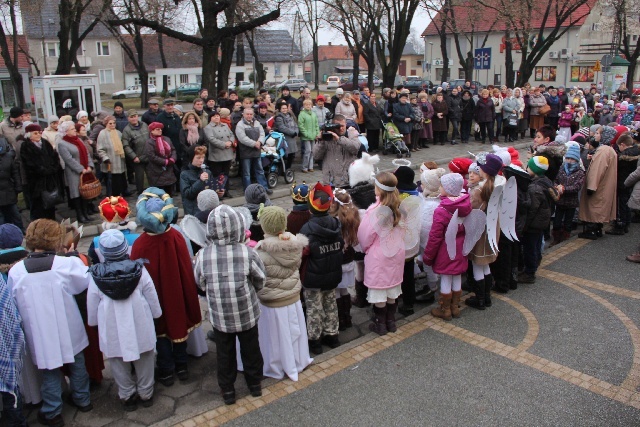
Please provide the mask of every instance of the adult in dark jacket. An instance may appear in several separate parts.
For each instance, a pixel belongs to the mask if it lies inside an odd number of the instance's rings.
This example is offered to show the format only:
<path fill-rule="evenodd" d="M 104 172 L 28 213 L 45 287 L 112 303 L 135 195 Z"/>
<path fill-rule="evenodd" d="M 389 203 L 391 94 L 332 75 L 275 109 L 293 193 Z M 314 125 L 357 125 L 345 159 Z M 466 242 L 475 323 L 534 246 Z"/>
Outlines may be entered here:
<path fill-rule="evenodd" d="M 58 155 L 51 145 L 42 140 L 42 130 L 40 125 L 32 124 L 26 127 L 27 134 L 25 134 L 27 139 L 23 142 L 20 153 L 26 179 L 26 184 L 24 188 L 24 192 L 29 198 L 31 204 L 30 209 L 30 217 L 32 221 L 42 218 L 55 219 L 55 206 L 45 208 L 42 198 L 42 193 L 44 190 L 49 191 L 57 190 L 63 192 L 58 178 L 61 171 L 60 160 Z"/>
<path fill-rule="evenodd" d="M 440 145 L 444 145 L 447 137 L 447 133 L 448 129 L 446 117 L 448 113 L 448 106 L 442 93 L 438 93 L 435 98 L 435 100 L 432 104 L 434 114 L 432 118 L 432 127 L 434 135 L 434 143 L 436 144 L 440 141 Z"/>
<path fill-rule="evenodd" d="M 479 124 L 480 127 L 482 143 L 486 143 L 486 138 L 488 135 L 490 140 L 494 140 L 493 124 L 495 120 L 495 109 L 494 104 L 489 95 L 489 91 L 487 89 L 483 89 L 479 99 L 475 106 L 474 117 L 475 121 Z"/>
<path fill-rule="evenodd" d="M 199 116 L 195 112 L 191 111 L 184 114 L 182 118 L 182 127 L 179 133 L 179 139 L 181 148 L 180 150 L 182 154 L 182 165 L 185 170 L 188 166 L 189 162 L 188 156 L 189 158 L 188 150 L 191 146 L 198 145 L 206 145 L 207 140 L 203 129 L 203 125 Z"/>
<path fill-rule="evenodd" d="M 149 126 L 150 134 L 144 152 L 148 160 L 145 168 L 150 187 L 159 187 L 170 195 L 173 193 L 175 184 L 177 180 L 172 166 L 176 163 L 177 157 L 176 150 L 171 140 L 162 134 L 162 125 L 158 121 Z"/>
<path fill-rule="evenodd" d="M 461 104 L 462 100 L 461 96 L 458 92 L 458 88 L 453 88 L 450 95 L 447 100 L 448 108 L 448 117 L 452 127 L 451 145 L 456 145 L 456 139 L 460 138 L 460 132 L 459 128 L 462 117 L 462 108 Z"/>
<path fill-rule="evenodd" d="M 408 101 L 408 94 L 402 93 L 399 98 L 399 102 L 393 105 L 393 115 L 392 119 L 401 134 L 406 145 L 410 149 L 412 149 L 411 144 L 412 121 L 414 118 L 410 103 Z"/>
<path fill-rule="evenodd" d="M 288 104 L 297 118 L 299 112 L 298 107 L 298 100 L 292 96 L 291 96 L 289 86 L 283 86 L 282 88 L 281 97 L 276 101 L 276 105 L 280 105 L 280 103 L 284 101 Z"/>
<path fill-rule="evenodd" d="M 560 99 L 558 96 L 556 89 L 550 89 L 547 97 L 546 95 L 546 100 L 551 109 L 547 116 L 548 120 L 548 124 L 554 128 L 554 129 L 558 129 L 558 124 L 560 113 L 563 107 Z"/>
<path fill-rule="evenodd" d="M 136 189 L 138 195 L 142 193 L 145 187 L 145 168 L 148 160 L 145 154 L 145 150 L 146 144 L 149 138 L 149 130 L 147 124 L 139 119 L 138 114 L 130 114 L 128 118 L 129 123 L 124 129 L 122 135 L 122 142 L 126 157 L 132 164 L 134 169 Z"/>
<path fill-rule="evenodd" d="M 0 221 L 2 224 L 9 223 L 16 225 L 24 233 L 24 229 L 21 216 L 17 207 L 17 196 L 22 190 L 20 171 L 19 164 L 16 157 L 16 152 L 5 138 L 0 137 L 0 212 L 3 218 Z"/>
<path fill-rule="evenodd" d="M 278 111 L 276 112 L 274 124 L 274 130 L 283 134 L 284 135 L 287 146 L 285 162 L 287 169 L 291 168 L 297 149 L 297 145 L 296 138 L 299 132 L 299 129 L 290 106 L 284 103 L 278 103 Z"/>
<path fill-rule="evenodd" d="M 113 115 L 116 119 L 116 129 L 121 132 L 122 132 L 128 123 L 127 116 L 124 109 L 122 102 L 116 101 L 114 105 L 114 111 Z"/>
<path fill-rule="evenodd" d="M 148 100 L 149 108 L 142 116 L 142 120 L 147 126 L 156 121 L 157 121 L 157 117 L 161 111 L 160 109 L 158 100 L 154 99 Z"/>
<path fill-rule="evenodd" d="M 369 144 L 369 152 L 376 151 L 379 149 L 380 134 L 382 127 L 382 122 L 384 118 L 384 113 L 382 105 L 377 102 L 376 94 L 372 93 L 368 102 L 364 104 L 364 115 L 366 130 L 367 140 Z"/>
<path fill-rule="evenodd" d="M 631 220 L 631 212 L 628 203 L 634 187 L 626 187 L 624 184 L 627 178 L 636 170 L 640 156 L 640 148 L 633 144 L 633 138 L 628 134 L 622 134 L 617 141 L 617 146 L 619 150 L 618 159 L 617 188 L 617 213 L 618 219 L 613 230 L 607 232 L 607 234 L 618 235 L 623 235 L 628 232 L 629 227 Z"/>
<path fill-rule="evenodd" d="M 199 193 L 206 189 L 211 189 L 213 176 L 211 172 L 206 166 L 205 161 L 207 150 L 205 146 L 194 145 L 187 150 L 188 156 L 185 160 L 189 163 L 181 173 L 180 178 L 180 189 L 184 212 L 185 215 L 195 215 L 201 211 L 198 209 L 197 198 Z"/>
<path fill-rule="evenodd" d="M 164 111 L 158 114 L 157 121 L 163 125 L 162 135 L 169 138 L 176 151 L 177 157 L 177 164 L 179 168 L 181 166 L 182 150 L 179 137 L 182 124 L 180 116 L 175 112 L 174 105 L 174 101 L 170 99 L 164 100 Z"/>
<path fill-rule="evenodd" d="M 475 107 L 475 103 L 469 90 L 465 90 L 462 94 L 462 98 L 460 103 L 460 107 L 461 111 L 460 116 L 461 119 L 460 126 L 461 141 L 468 144 L 471 131 L 474 114 Z"/>

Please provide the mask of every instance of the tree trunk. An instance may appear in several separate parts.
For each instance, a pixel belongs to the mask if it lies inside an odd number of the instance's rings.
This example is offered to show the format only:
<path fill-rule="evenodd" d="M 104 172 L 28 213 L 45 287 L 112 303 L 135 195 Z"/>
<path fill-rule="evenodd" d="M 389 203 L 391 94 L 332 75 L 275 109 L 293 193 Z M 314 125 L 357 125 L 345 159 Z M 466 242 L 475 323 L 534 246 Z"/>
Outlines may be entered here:
<path fill-rule="evenodd" d="M 313 44 L 313 50 L 314 72 L 315 77 L 314 78 L 314 90 L 319 90 L 319 84 L 320 80 L 319 71 L 320 64 L 319 63 L 319 47 L 317 41 L 317 37 L 314 37 Z"/>
<path fill-rule="evenodd" d="M 218 61 L 217 54 L 220 47 L 218 43 L 214 43 L 208 47 L 203 48 L 202 75 L 202 87 L 206 87 L 213 96 L 217 96 L 218 89 L 219 90 L 225 89 L 225 86 L 218 86 L 216 79 L 218 72 Z"/>
<path fill-rule="evenodd" d="M 59 55 L 58 60 L 57 67 L 54 74 L 59 75 L 70 74 L 73 61 L 70 57 L 70 50 L 68 49 L 72 22 L 72 18 L 74 14 L 69 0 L 61 0 L 58 9 L 59 9 L 60 23 L 60 28 L 57 35 L 60 43 Z"/>
<path fill-rule="evenodd" d="M 637 67 L 638 56 L 633 57 L 627 58 L 630 63 L 628 67 L 628 75 L 626 85 L 629 90 L 630 95 L 633 91 L 633 83 L 634 79 L 635 71 Z"/>
<path fill-rule="evenodd" d="M 514 87 L 514 67 L 511 41 L 510 32 L 506 30 L 505 35 L 505 69 L 506 77 L 504 83 L 508 88 Z"/>
<path fill-rule="evenodd" d="M 441 51 L 443 59 L 441 83 L 449 80 L 449 66 L 448 64 L 449 60 L 446 47 L 446 41 L 447 39 L 446 34 L 444 31 L 440 34 L 441 46 Z"/>
<path fill-rule="evenodd" d="M 255 68 L 254 81 L 254 88 L 257 92 L 263 85 L 263 83 L 266 79 L 263 63 L 260 62 L 257 50 L 255 47 L 255 40 L 252 33 L 247 33 L 247 42 L 252 55 L 254 59 Z"/>
<path fill-rule="evenodd" d="M 166 58 L 164 53 L 163 38 L 163 33 L 157 32 L 158 43 L 158 47 L 163 68 L 168 68 Z M 168 78 L 169 76 L 165 74 L 162 81 L 162 92 L 166 94 L 168 90 Z"/>
<path fill-rule="evenodd" d="M 360 71 L 359 67 L 360 57 L 360 53 L 356 50 L 358 49 L 353 49 L 352 52 L 352 65 L 353 69 L 352 74 L 353 87 L 352 90 L 358 90 L 359 86 L 359 77 Z"/>
<path fill-rule="evenodd" d="M 519 74 L 516 83 L 515 87 L 521 87 L 531 78 L 533 71 L 533 66 L 532 66 L 527 62 L 522 62 L 519 69 Z"/>
<path fill-rule="evenodd" d="M 223 40 L 220 44 L 221 55 L 220 56 L 219 66 L 217 72 L 217 85 L 218 89 L 222 90 L 227 88 L 229 84 L 230 70 L 233 61 L 235 48 L 235 38 L 231 38 Z"/>
<path fill-rule="evenodd" d="M 24 95 L 23 80 L 16 63 L 12 59 L 8 49 L 7 36 L 3 28 L 0 28 L 0 53 L 5 63 L 10 76 L 11 80 L 16 92 L 17 104 L 16 106 L 23 108 L 25 103 Z"/>

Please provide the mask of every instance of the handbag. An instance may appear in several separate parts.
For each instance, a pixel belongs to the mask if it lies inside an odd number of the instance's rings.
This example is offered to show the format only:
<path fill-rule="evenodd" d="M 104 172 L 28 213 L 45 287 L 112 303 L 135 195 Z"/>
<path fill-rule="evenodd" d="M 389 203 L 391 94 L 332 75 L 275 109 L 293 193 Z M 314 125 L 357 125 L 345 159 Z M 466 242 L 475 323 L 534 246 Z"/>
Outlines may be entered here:
<path fill-rule="evenodd" d="M 50 209 L 55 208 L 56 205 L 63 202 L 64 198 L 57 185 L 53 190 L 45 190 L 47 189 L 42 190 L 41 195 L 44 210 L 45 209 Z"/>
<path fill-rule="evenodd" d="M 547 103 L 539 108 L 539 115 L 544 115 L 542 116 L 549 114 L 551 110 L 551 108 Z"/>
<path fill-rule="evenodd" d="M 508 125 L 511 127 L 517 127 L 518 123 L 518 118 L 517 114 L 514 113 L 509 116 Z"/>
<path fill-rule="evenodd" d="M 89 173 L 80 175 L 79 192 L 81 197 L 85 200 L 90 200 L 95 198 L 100 195 L 102 190 L 102 186 L 100 182 L 93 173 Z"/>

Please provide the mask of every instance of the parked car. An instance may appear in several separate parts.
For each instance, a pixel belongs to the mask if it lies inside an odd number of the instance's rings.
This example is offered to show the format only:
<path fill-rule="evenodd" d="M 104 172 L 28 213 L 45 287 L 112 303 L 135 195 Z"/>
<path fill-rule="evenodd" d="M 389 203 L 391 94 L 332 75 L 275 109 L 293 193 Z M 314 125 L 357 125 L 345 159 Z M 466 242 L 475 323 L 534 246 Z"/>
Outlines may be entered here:
<path fill-rule="evenodd" d="M 168 91 L 168 96 L 179 98 L 185 96 L 196 96 L 199 94 L 201 87 L 201 83 L 187 83 L 182 85 L 177 88 Z"/>
<path fill-rule="evenodd" d="M 422 89 L 426 90 L 429 95 L 433 92 L 433 83 L 429 80 L 424 80 L 417 76 L 407 76 L 405 81 L 402 83 L 404 87 L 410 91 L 410 93 L 419 93 Z"/>
<path fill-rule="evenodd" d="M 237 91 L 242 90 L 244 91 L 249 90 L 254 90 L 254 85 L 252 82 L 248 81 L 240 81 L 238 85 L 232 86 L 228 89 L 232 90 L 232 89 Z"/>
<path fill-rule="evenodd" d="M 353 84 L 352 79 L 348 79 L 342 83 L 339 87 L 346 91 L 351 91 L 356 89 Z M 367 87 L 367 81 L 359 78 L 358 82 L 357 89 L 362 90 L 366 85 Z"/>
<path fill-rule="evenodd" d="M 470 81 L 471 83 L 471 91 L 473 95 L 478 95 L 479 93 L 484 87 L 480 82 L 476 81 Z M 449 86 L 448 91 L 449 93 L 453 87 L 462 86 L 460 87 L 464 86 L 464 85 L 467 80 L 463 79 L 457 79 L 449 82 Z"/>
<path fill-rule="evenodd" d="M 132 98 L 141 97 L 142 89 L 141 85 L 132 85 L 123 90 L 116 92 L 112 94 L 112 99 L 117 99 Z M 148 94 L 156 94 L 156 86 L 153 84 L 148 84 Z"/>
<path fill-rule="evenodd" d="M 333 89 L 338 88 L 341 83 L 341 80 L 339 76 L 329 76 L 327 79 L 327 89 Z"/>
<path fill-rule="evenodd" d="M 283 86 L 287 86 L 290 90 L 291 91 L 297 91 L 301 88 L 307 88 L 309 84 L 306 80 L 302 79 L 292 78 L 294 79 L 287 79 L 276 85 L 276 88 L 279 92 Z"/>

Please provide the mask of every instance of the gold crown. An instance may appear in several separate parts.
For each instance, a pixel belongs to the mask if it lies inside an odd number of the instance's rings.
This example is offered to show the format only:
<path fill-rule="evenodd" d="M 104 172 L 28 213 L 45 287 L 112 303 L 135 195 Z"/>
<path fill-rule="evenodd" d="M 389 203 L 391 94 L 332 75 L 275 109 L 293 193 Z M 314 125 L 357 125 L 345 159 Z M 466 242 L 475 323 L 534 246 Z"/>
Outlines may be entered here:
<path fill-rule="evenodd" d="M 303 181 L 303 183 L 299 186 L 294 182 L 291 187 L 291 196 L 294 201 L 301 202 L 306 202 L 308 201 L 309 193 L 309 189 L 305 181 Z M 302 186 L 303 186 L 307 187 L 306 194 L 306 195 L 301 194 L 302 192 Z M 297 186 L 297 190 L 296 192 L 296 188 Z"/>

